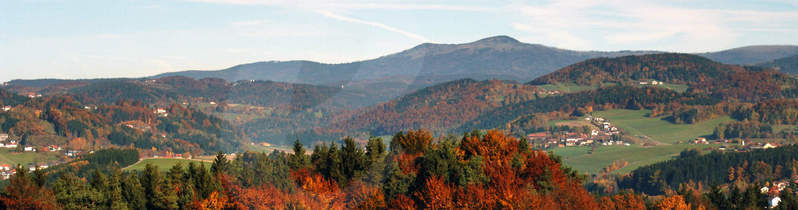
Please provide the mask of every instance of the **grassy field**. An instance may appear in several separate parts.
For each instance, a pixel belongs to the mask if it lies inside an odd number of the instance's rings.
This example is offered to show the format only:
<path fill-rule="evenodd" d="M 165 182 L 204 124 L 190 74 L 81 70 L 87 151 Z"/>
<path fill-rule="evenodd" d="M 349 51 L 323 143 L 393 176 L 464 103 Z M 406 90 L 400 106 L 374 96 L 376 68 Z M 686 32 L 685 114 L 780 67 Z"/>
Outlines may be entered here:
<path fill-rule="evenodd" d="M 200 163 L 204 164 L 208 168 L 210 168 L 211 164 L 210 162 L 196 160 L 178 159 L 158 158 L 160 159 L 145 159 L 133 165 L 127 167 L 122 170 L 127 171 L 139 171 L 143 170 L 148 163 L 158 167 L 159 171 L 167 171 L 175 165 L 181 163 L 183 167 L 187 167 L 190 162 Z"/>
<path fill-rule="evenodd" d="M 293 145 L 280 145 L 264 146 L 257 144 L 253 145 L 245 145 L 243 150 L 247 151 L 258 152 L 271 153 L 276 150 L 281 151 L 288 153 L 293 153 Z M 306 145 L 305 144 L 305 149 L 309 151 L 313 148 Z"/>
<path fill-rule="evenodd" d="M 665 145 L 653 147 L 642 147 L 638 145 L 626 146 L 603 146 L 597 147 L 593 154 L 588 154 L 590 147 L 577 147 L 557 148 L 552 150 L 553 153 L 562 157 L 563 162 L 568 166 L 578 170 L 581 173 L 595 174 L 605 167 L 609 165 L 614 161 L 619 160 L 627 161 L 629 165 L 614 172 L 617 173 L 628 173 L 637 168 L 643 166 L 670 159 L 674 156 L 676 156 L 682 151 L 689 148 L 702 149 L 712 147 L 718 145 L 699 145 L 679 144 L 677 145 Z"/>
<path fill-rule="evenodd" d="M 542 88 L 546 90 L 554 91 L 555 90 L 560 91 L 564 93 L 569 93 L 578 92 L 586 90 L 590 90 L 599 88 L 599 87 L 599 85 L 592 86 L 586 85 L 578 85 L 574 83 L 557 83 L 555 84 L 551 84 L 539 85 L 538 87 Z M 600 86 L 608 86 L 617 85 L 616 83 L 604 83 Z"/>
<path fill-rule="evenodd" d="M 682 93 L 686 91 L 688 87 L 687 85 L 681 84 L 669 84 L 665 83 L 667 84 L 662 84 L 661 86 L 678 92 Z"/>
<path fill-rule="evenodd" d="M 639 145 L 623 146 L 603 146 L 597 147 L 593 154 L 588 154 L 590 147 L 578 147 L 558 148 L 551 150 L 554 154 L 561 156 L 565 164 L 583 173 L 594 174 L 618 159 L 626 161 L 630 164 L 614 173 L 627 173 L 639 167 L 670 159 L 685 149 L 706 149 L 720 145 L 704 145 L 676 144 L 680 141 L 686 141 L 702 136 L 710 135 L 715 127 L 721 123 L 732 121 L 730 117 L 722 117 L 695 124 L 674 124 L 660 118 L 648 118 L 649 110 L 629 110 L 617 109 L 592 113 L 597 117 L 603 117 L 624 131 L 627 136 L 634 136 L 662 143 L 656 146 L 644 147 Z"/>
<path fill-rule="evenodd" d="M 56 161 L 61 153 L 57 152 L 14 152 L 8 149 L 2 148 L 0 151 L 0 164 L 7 164 L 13 166 L 20 164 L 26 166 L 31 163 L 46 163 L 50 161 Z"/>
<path fill-rule="evenodd" d="M 675 124 L 660 118 L 653 118 L 647 117 L 651 110 L 631 110 L 617 109 L 614 110 L 594 112 L 593 115 L 597 117 L 602 117 L 609 120 L 612 124 L 624 131 L 627 136 L 642 136 L 642 138 L 649 138 L 653 140 L 667 144 L 673 144 L 679 141 L 687 141 L 697 137 L 711 135 L 715 127 L 719 124 L 732 121 L 730 117 L 721 117 L 705 121 L 695 124 Z"/>

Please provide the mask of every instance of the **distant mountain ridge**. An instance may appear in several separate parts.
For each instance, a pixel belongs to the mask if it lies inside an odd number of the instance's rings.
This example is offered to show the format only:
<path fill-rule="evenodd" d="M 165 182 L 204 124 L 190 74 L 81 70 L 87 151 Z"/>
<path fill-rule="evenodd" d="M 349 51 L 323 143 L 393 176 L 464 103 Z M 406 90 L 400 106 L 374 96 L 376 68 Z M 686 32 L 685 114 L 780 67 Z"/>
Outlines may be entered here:
<path fill-rule="evenodd" d="M 495 36 L 464 44 L 439 44 L 425 43 L 404 51 L 370 60 L 340 64 L 326 64 L 310 61 L 260 62 L 240 65 L 217 71 L 188 71 L 167 73 L 154 76 L 161 77 L 179 75 L 196 78 L 215 77 L 231 81 L 255 79 L 297 83 L 322 84 L 336 84 L 351 81 L 383 79 L 387 77 L 406 76 L 415 77 L 421 80 L 433 77 L 436 83 L 466 78 L 481 80 L 488 79 L 527 81 L 573 63 L 596 57 L 613 57 L 625 55 L 654 53 L 651 51 L 628 51 L 608 52 L 567 50 L 535 44 L 527 44 L 507 36 Z"/>
<path fill-rule="evenodd" d="M 510 80 L 525 82 L 572 64 L 591 58 L 662 53 L 661 51 L 577 51 L 521 42 L 509 36 L 494 36 L 463 44 L 443 44 L 425 43 L 404 51 L 369 60 L 339 64 L 327 64 L 305 60 L 293 61 L 272 61 L 243 64 L 216 71 L 187 71 L 164 73 L 153 77 L 161 77 L 178 75 L 196 78 L 215 77 L 230 81 L 245 80 L 270 80 L 283 82 L 331 85 L 345 84 L 351 81 L 385 80 L 394 77 L 414 77 L 418 81 L 428 81 L 423 85 L 417 86 L 408 91 L 443 82 L 467 78 L 479 80 L 491 79 Z M 798 46 L 782 45 L 757 45 L 730 49 L 721 51 L 695 54 L 723 63 L 731 64 L 752 65 L 798 54 Z"/>
<path fill-rule="evenodd" d="M 716 52 L 701 53 L 695 54 L 697 55 L 705 57 L 715 61 L 727 64 L 746 65 L 752 65 L 772 61 L 777 59 L 795 55 L 798 55 L 798 46 L 788 45 L 756 45 L 752 46 L 748 46 L 730 49 Z"/>
<path fill-rule="evenodd" d="M 788 57 L 777 59 L 772 61 L 759 64 L 758 66 L 770 68 L 774 68 L 778 69 L 778 71 L 791 74 L 798 74 L 798 54 L 796 54 L 796 55 Z"/>

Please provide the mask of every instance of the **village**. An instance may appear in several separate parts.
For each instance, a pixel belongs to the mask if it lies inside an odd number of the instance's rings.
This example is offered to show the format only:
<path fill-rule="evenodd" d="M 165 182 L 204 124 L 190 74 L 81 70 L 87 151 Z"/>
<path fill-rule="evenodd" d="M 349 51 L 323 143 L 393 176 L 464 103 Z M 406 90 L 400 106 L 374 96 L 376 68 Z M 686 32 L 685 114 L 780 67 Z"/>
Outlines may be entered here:
<path fill-rule="evenodd" d="M 718 144 L 722 145 L 718 147 L 718 150 L 725 151 L 745 151 L 765 149 L 770 149 L 779 147 L 781 144 L 774 142 L 764 142 L 760 141 L 758 142 L 754 142 L 750 140 L 742 139 L 725 139 L 709 140 L 704 137 L 698 137 L 685 143 L 690 144 L 702 144 L 706 145 L 713 144 Z"/>
<path fill-rule="evenodd" d="M 6 133 L 0 133 L 0 152 L 11 155 L 19 156 L 29 152 L 28 157 L 37 157 L 25 162 L 30 162 L 21 166 L 31 171 L 38 169 L 45 169 L 58 164 L 66 163 L 85 154 L 89 154 L 93 153 L 93 149 L 86 150 L 82 149 L 76 149 L 69 146 L 69 144 L 61 145 L 50 144 L 48 145 L 22 145 L 18 136 L 13 136 Z M 141 159 L 162 158 L 191 159 L 195 156 L 189 153 L 174 153 L 169 151 L 153 148 L 150 150 L 140 150 Z M 15 163 L 4 160 L 0 160 L 0 180 L 4 180 L 8 179 L 17 172 Z M 143 131 L 147 131 L 151 130 L 151 126 L 141 121 L 126 121 L 118 124 L 129 128 Z M 168 117 L 169 114 L 165 108 L 154 108 L 153 113 L 160 117 Z M 11 111 L 14 107 L 5 105 L 1 107 L 3 112 Z M 83 106 L 87 110 L 96 110 L 97 106 Z M 29 97 L 39 97 L 35 94 L 29 94 Z M 166 135 L 160 133 L 159 137 L 166 138 Z M 77 138 L 71 141 L 78 140 L 81 138 Z"/>
<path fill-rule="evenodd" d="M 64 157 L 59 160 L 44 161 L 40 163 L 30 163 L 25 166 L 29 171 L 33 171 L 38 168 L 45 169 L 53 165 L 63 163 L 65 160 L 77 157 L 84 151 L 78 150 L 73 150 L 65 149 L 61 146 L 57 145 L 37 146 L 21 146 L 18 141 L 18 140 L 10 138 L 9 134 L 1 133 L 0 136 L 0 150 L 6 150 L 3 152 L 14 153 L 51 153 L 47 155 L 57 154 L 57 156 Z M 10 163 L 4 162 L 0 162 L 0 179 L 4 180 L 16 173 L 16 166 Z"/>
<path fill-rule="evenodd" d="M 587 116 L 583 119 L 588 122 L 593 126 L 586 126 L 580 131 L 576 131 L 577 129 L 570 129 L 567 131 L 562 131 L 556 132 L 546 131 L 527 134 L 526 138 L 537 148 L 542 148 L 546 149 L 551 148 L 558 148 L 580 146 L 591 146 L 595 145 L 608 146 L 617 145 L 630 146 L 630 142 L 624 142 L 621 138 L 621 130 L 604 118 Z"/>

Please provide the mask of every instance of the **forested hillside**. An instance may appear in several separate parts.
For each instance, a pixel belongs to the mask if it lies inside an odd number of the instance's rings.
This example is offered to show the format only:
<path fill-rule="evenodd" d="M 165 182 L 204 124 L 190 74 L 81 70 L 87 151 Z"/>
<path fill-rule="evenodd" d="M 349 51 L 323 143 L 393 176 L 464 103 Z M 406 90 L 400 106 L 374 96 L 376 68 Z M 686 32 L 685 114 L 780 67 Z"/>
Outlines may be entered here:
<path fill-rule="evenodd" d="M 609 82 L 614 82 L 628 84 L 636 84 L 640 82 L 649 82 L 653 80 L 667 83 L 688 85 L 688 91 L 696 93 L 703 93 L 724 99 L 736 99 L 748 101 L 755 101 L 763 99 L 781 97 L 783 87 L 798 84 L 795 79 L 788 75 L 767 69 L 722 64 L 697 56 L 685 54 L 652 54 L 654 55 L 628 56 L 616 58 L 603 58 L 593 59 L 569 66 L 555 72 L 533 80 L 530 84 L 546 84 L 571 82 L 584 85 L 594 85 Z"/>
<path fill-rule="evenodd" d="M 760 66 L 770 68 L 776 68 L 781 72 L 792 74 L 798 74 L 798 54 L 796 54 L 796 55 L 778 59 L 768 62 L 762 63 L 757 66 Z"/>
<path fill-rule="evenodd" d="M 761 183 L 798 178 L 798 146 L 791 145 L 772 149 L 747 152 L 715 152 L 704 155 L 691 155 L 643 167 L 633 171 L 628 177 L 623 177 L 618 183 L 622 187 L 649 194 L 661 194 L 668 190 L 676 190 L 685 183 L 702 183 L 707 186 L 712 185 L 732 184 L 736 182 L 749 183 Z"/>
<path fill-rule="evenodd" d="M 104 150 L 74 162 L 75 166 L 29 172 L 19 167 L 19 174 L 12 178 L 0 197 L 3 207 L 12 209 L 25 208 L 48 208 L 175 209 L 209 209 L 232 208 L 256 209 L 293 208 L 333 209 L 354 208 L 380 209 L 435 208 L 518 208 L 522 209 L 557 208 L 590 209 L 643 208 L 647 205 L 641 196 L 630 194 L 602 197 L 599 201 L 581 187 L 581 177 L 560 163 L 558 159 L 543 152 L 530 150 L 524 141 L 520 141 L 496 131 L 469 134 L 461 139 L 435 139 L 426 131 L 398 132 L 392 140 L 390 150 L 377 138 L 370 140 L 365 148 L 359 146 L 350 139 L 345 139 L 343 145 L 317 145 L 309 156 L 301 144 L 295 144 L 293 154 L 275 152 L 270 154 L 249 152 L 239 154 L 231 161 L 220 152 L 210 168 L 192 163 L 187 166 L 177 164 L 165 173 L 150 164 L 140 173 L 123 172 L 116 166 L 100 159 L 119 160 L 121 164 L 130 164 L 128 150 Z"/>
<path fill-rule="evenodd" d="M 120 100 L 113 104 L 85 105 L 69 96 L 49 96 L 38 98 L 33 98 L 11 107 L 0 114 L 0 132 L 9 134 L 11 139 L 19 140 L 20 144 L 24 146 L 44 147 L 50 145 L 64 146 L 70 149 L 87 151 L 91 148 L 100 148 L 113 145 L 118 146 L 129 146 L 148 149 L 152 148 L 177 153 L 202 153 L 220 150 L 229 151 L 236 150 L 244 138 L 242 134 L 229 123 L 221 119 L 175 104 L 160 107 L 136 101 Z"/>
<path fill-rule="evenodd" d="M 537 118 L 541 118 L 551 112 L 556 112 L 567 117 L 574 113 L 588 113 L 594 111 L 611 109 L 615 108 L 640 109 L 647 107 L 653 107 L 660 104 L 709 105 L 718 103 L 718 100 L 702 94 L 680 93 L 663 88 L 649 87 L 611 86 L 592 90 L 555 96 L 546 97 L 541 99 L 504 106 L 484 113 L 480 116 L 462 126 L 458 131 L 465 131 L 473 129 L 490 128 L 506 129 L 519 134 L 537 130 L 549 127 L 548 123 L 535 122 Z"/>
<path fill-rule="evenodd" d="M 461 126 L 463 122 L 467 122 L 474 119 L 485 112 L 499 107 L 532 100 L 549 94 L 542 89 L 529 85 L 494 80 L 478 81 L 466 79 L 449 82 L 423 89 L 383 104 L 367 108 L 349 118 L 340 119 L 328 129 L 334 132 L 351 135 L 356 132 L 365 132 L 371 135 L 385 135 L 408 129 L 418 129 L 423 128 L 430 129 L 438 133 L 444 133 Z"/>

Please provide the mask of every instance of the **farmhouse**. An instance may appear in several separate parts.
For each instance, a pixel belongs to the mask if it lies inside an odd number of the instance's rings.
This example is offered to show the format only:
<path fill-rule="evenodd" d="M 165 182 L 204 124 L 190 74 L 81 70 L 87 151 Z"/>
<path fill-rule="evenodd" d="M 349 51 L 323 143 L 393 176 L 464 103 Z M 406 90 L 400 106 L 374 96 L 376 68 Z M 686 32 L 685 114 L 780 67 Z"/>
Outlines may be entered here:
<path fill-rule="evenodd" d="M 156 114 L 161 117 L 168 117 L 168 115 L 167 110 L 166 110 L 162 108 L 157 108 L 152 112 L 155 114 Z"/>
<path fill-rule="evenodd" d="M 47 146 L 46 150 L 52 152 L 59 151 L 63 150 L 61 149 L 63 148 L 57 145 L 50 145 L 48 146 Z"/>
<path fill-rule="evenodd" d="M 68 151 L 64 154 L 69 157 L 74 157 L 78 156 L 81 152 L 80 150 L 66 150 Z"/>
<path fill-rule="evenodd" d="M 1 147 L 11 149 L 17 148 L 18 144 L 17 146 L 16 142 L 12 142 L 14 141 L 10 142 L 6 144 L 0 144 L 3 146 L 0 146 Z"/>
<path fill-rule="evenodd" d="M 549 133 L 545 132 L 538 132 L 536 133 L 532 133 L 527 135 L 527 139 L 532 140 L 539 140 L 544 139 L 549 136 Z"/>
<path fill-rule="evenodd" d="M 641 81 L 640 80 L 639 85 L 661 85 L 665 83 L 659 81 L 653 80 L 649 81 L 651 82 L 647 81 Z"/>

